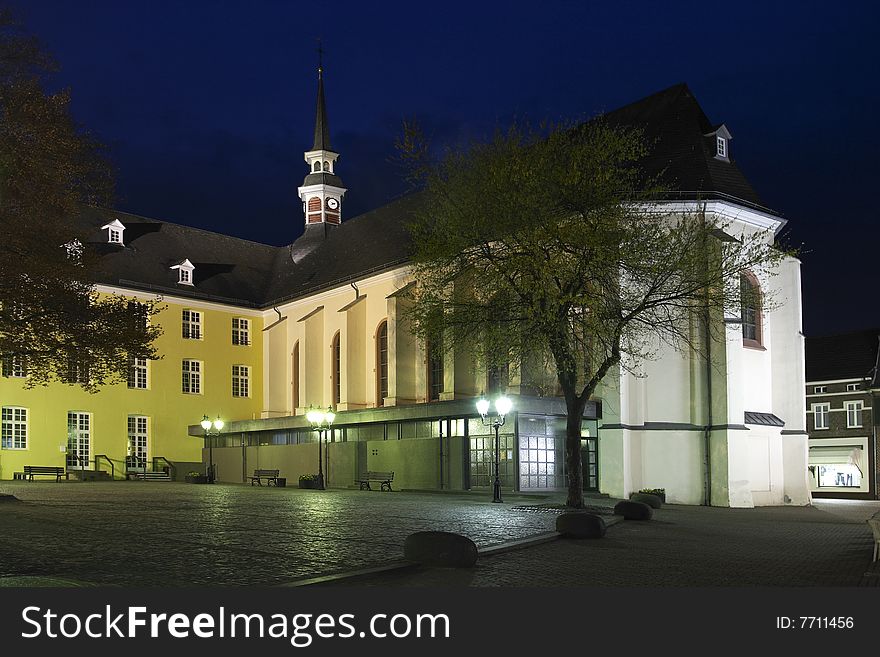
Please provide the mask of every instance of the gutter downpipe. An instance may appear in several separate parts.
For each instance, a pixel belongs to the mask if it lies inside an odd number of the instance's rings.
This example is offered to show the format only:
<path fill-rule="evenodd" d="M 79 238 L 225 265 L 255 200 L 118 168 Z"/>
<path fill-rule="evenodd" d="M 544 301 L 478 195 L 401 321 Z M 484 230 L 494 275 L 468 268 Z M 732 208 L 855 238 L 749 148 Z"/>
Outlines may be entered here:
<path fill-rule="evenodd" d="M 712 359 L 711 341 L 712 341 L 710 324 L 711 316 L 710 312 L 709 291 L 707 286 L 705 293 L 705 300 L 703 316 L 705 341 L 705 365 L 707 401 L 706 412 L 706 423 L 704 429 L 704 484 L 703 506 L 711 506 L 711 468 L 710 447 L 713 422 L 712 401 Z M 710 267 L 708 248 L 708 243 L 704 242 L 704 252 L 707 258 L 706 267 Z M 705 213 L 702 218 L 705 222 Z"/>

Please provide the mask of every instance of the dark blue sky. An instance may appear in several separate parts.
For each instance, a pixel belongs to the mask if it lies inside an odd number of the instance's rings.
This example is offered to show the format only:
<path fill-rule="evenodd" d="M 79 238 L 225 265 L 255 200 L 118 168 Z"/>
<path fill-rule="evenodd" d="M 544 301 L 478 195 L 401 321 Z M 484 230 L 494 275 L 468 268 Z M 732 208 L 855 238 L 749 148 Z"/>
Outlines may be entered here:
<path fill-rule="evenodd" d="M 63 66 L 57 84 L 72 87 L 75 117 L 111 147 L 118 173 L 119 209 L 273 244 L 289 243 L 302 232 L 303 218 L 296 190 L 306 172 L 301 153 L 310 146 L 314 121 L 316 37 L 324 38 L 328 112 L 334 146 L 341 154 L 338 170 L 349 189 L 345 208 L 348 218 L 382 204 L 406 189 L 389 160 L 402 118 L 419 117 L 438 144 L 484 135 L 516 116 L 533 120 L 586 118 L 682 81 L 687 82 L 713 123 L 725 122 L 733 134 L 732 155 L 768 205 L 788 218 L 792 242 L 802 245 L 806 335 L 880 326 L 880 305 L 877 301 L 878 214 L 875 201 L 876 154 L 880 148 L 875 115 L 880 97 L 875 69 L 878 11 L 868 2 L 548 2 L 508 3 L 450 2 L 257 2 L 12 0 L 29 30 L 39 36 Z"/>

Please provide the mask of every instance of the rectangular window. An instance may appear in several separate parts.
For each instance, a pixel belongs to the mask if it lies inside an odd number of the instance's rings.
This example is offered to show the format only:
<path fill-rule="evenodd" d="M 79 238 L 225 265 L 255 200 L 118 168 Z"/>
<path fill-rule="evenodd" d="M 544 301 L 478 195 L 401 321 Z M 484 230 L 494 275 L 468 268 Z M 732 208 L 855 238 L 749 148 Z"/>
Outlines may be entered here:
<path fill-rule="evenodd" d="M 813 404 L 811 408 L 814 415 L 814 428 L 818 430 L 821 429 L 829 429 L 829 420 L 830 404 L 825 403 L 823 404 Z"/>
<path fill-rule="evenodd" d="M 718 136 L 717 139 L 717 155 L 720 157 L 727 157 L 726 148 L 726 139 L 722 137 Z"/>
<path fill-rule="evenodd" d="M 249 366 L 239 365 L 232 365 L 232 397 L 249 397 Z"/>
<path fill-rule="evenodd" d="M 246 346 L 250 345 L 249 337 L 250 329 L 250 320 L 243 318 L 232 318 L 232 344 L 235 345 Z"/>
<path fill-rule="evenodd" d="M 28 417 L 28 413 L 27 409 L 18 407 L 2 407 L 2 427 L 0 445 L 4 449 L 27 449 Z"/>
<path fill-rule="evenodd" d="M 862 419 L 863 401 L 849 401 L 845 403 L 847 422 L 847 428 L 858 428 L 862 426 Z"/>
<path fill-rule="evenodd" d="M 182 310 L 182 338 L 189 339 L 199 340 L 203 339 L 202 324 L 202 313 L 198 311 L 188 310 Z"/>
<path fill-rule="evenodd" d="M 814 389 L 814 394 L 823 394 L 827 392 L 827 386 L 815 386 Z"/>
<path fill-rule="evenodd" d="M 182 392 L 189 394 L 201 394 L 202 390 L 201 384 L 202 370 L 202 361 L 184 359 L 182 362 Z"/>
<path fill-rule="evenodd" d="M 25 378 L 27 375 L 27 366 L 25 356 L 5 356 L 2 360 L 2 374 L 4 377 Z"/>
<path fill-rule="evenodd" d="M 861 388 L 859 383 L 849 383 L 851 384 L 847 384 L 846 390 L 849 391 L 857 391 Z"/>
<path fill-rule="evenodd" d="M 89 366 L 87 361 L 75 355 L 68 356 L 68 365 L 66 377 L 66 383 L 73 384 L 87 384 L 89 381 Z"/>
<path fill-rule="evenodd" d="M 148 385 L 147 381 L 147 359 L 133 357 L 129 359 L 128 388 L 137 389 L 147 389 Z"/>

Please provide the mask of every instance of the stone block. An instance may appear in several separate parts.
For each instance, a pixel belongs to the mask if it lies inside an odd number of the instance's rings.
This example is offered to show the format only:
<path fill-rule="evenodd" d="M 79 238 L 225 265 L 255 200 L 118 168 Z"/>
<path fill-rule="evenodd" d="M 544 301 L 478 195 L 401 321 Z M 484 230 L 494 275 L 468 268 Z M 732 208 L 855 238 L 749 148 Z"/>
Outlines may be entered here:
<path fill-rule="evenodd" d="M 437 531 L 425 531 L 412 534 L 406 538 L 404 548 L 404 556 L 407 560 L 427 566 L 456 567 L 472 567 L 477 559 L 477 548 L 475 543 L 468 537 L 449 532 Z"/>
<path fill-rule="evenodd" d="M 599 516 L 592 514 L 580 512 L 569 512 L 558 515 L 556 522 L 556 531 L 560 533 L 563 537 L 580 539 L 591 538 L 603 538 L 606 532 L 606 526 L 604 520 Z"/>
<path fill-rule="evenodd" d="M 623 516 L 627 520 L 635 520 L 644 521 L 651 520 L 653 513 L 652 507 L 642 502 L 624 500 L 617 503 L 614 508 L 614 514 Z"/>

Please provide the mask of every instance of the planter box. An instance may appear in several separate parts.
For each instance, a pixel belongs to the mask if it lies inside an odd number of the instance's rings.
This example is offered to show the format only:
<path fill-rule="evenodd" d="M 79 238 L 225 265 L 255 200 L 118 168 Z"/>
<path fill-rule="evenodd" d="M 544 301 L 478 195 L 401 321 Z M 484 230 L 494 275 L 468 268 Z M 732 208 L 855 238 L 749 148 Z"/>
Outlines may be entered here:
<path fill-rule="evenodd" d="M 299 479 L 299 489 L 322 489 L 321 480 L 317 478 L 312 479 Z"/>
<path fill-rule="evenodd" d="M 201 484 L 205 484 L 209 483 L 209 478 L 205 475 L 186 475 L 184 480 L 188 483 Z"/>

